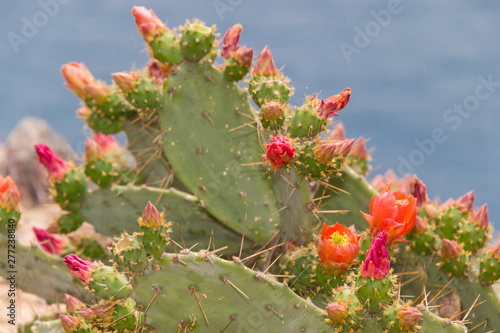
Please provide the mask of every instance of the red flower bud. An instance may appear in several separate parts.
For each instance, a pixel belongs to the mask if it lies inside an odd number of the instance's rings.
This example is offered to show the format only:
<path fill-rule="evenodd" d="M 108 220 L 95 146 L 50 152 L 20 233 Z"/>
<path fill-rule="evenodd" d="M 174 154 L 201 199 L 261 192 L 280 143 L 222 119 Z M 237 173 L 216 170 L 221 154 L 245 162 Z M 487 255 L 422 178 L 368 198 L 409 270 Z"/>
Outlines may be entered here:
<path fill-rule="evenodd" d="M 49 180 L 55 182 L 61 180 L 65 175 L 70 168 L 69 164 L 65 161 L 61 159 L 58 155 L 51 151 L 50 148 L 43 144 L 36 144 L 35 148 L 40 162 L 44 165 L 48 172 Z"/>
<path fill-rule="evenodd" d="M 326 101 L 322 99 L 314 108 L 315 111 L 321 118 L 326 119 L 333 116 L 338 116 L 337 111 L 339 111 L 345 107 L 349 101 L 351 93 L 351 89 L 346 87 L 340 94 L 329 97 Z"/>
<path fill-rule="evenodd" d="M 381 279 L 389 274 L 390 268 L 390 262 L 387 248 L 386 244 L 387 240 L 387 232 L 385 231 L 380 232 L 373 238 L 372 243 L 366 255 L 366 259 L 361 266 L 361 274 L 363 278 L 370 278 Z"/>
<path fill-rule="evenodd" d="M 321 263 L 327 270 L 329 274 L 339 275 L 347 270 L 354 260 L 359 251 L 359 240 L 360 236 L 356 235 L 355 228 L 348 228 L 338 223 L 333 226 L 323 225 L 321 237 L 318 243 L 318 253 Z"/>
<path fill-rule="evenodd" d="M 8 211 L 16 210 L 19 208 L 20 200 L 20 195 L 17 187 L 14 182 L 10 176 L 5 177 L 5 178 L 0 175 L 0 207 L 5 209 Z"/>
<path fill-rule="evenodd" d="M 278 136 L 271 139 L 271 143 L 267 145 L 267 152 L 264 161 L 268 159 L 270 160 L 272 170 L 279 168 L 284 164 L 286 164 L 290 162 L 294 155 L 295 149 L 292 142 L 288 137 Z"/>
<path fill-rule="evenodd" d="M 36 227 L 33 227 L 34 232 L 37 239 L 41 247 L 47 252 L 51 254 L 59 255 L 63 254 L 69 242 L 67 239 L 63 239 L 44 230 Z"/>
<path fill-rule="evenodd" d="M 73 275 L 81 280 L 83 285 L 88 286 L 94 270 L 99 267 L 99 263 L 95 262 L 91 262 L 84 260 L 80 258 L 74 254 L 70 254 L 65 257 L 64 260 L 65 263 L 70 270 Z"/>
<path fill-rule="evenodd" d="M 267 76 L 278 74 L 278 70 L 276 66 L 272 57 L 272 54 L 267 45 L 259 55 L 254 69 L 253 71 L 253 75 L 262 75 L 260 74 Z"/>
<path fill-rule="evenodd" d="M 135 18 L 135 22 L 140 33 L 143 37 L 146 42 L 149 43 L 153 41 L 155 37 L 167 30 L 167 28 L 151 9 L 149 10 L 142 6 L 133 6 L 132 13 Z"/>
<path fill-rule="evenodd" d="M 391 192 L 389 184 L 380 194 L 372 197 L 370 204 L 370 215 L 360 212 L 370 225 L 370 233 L 373 235 L 381 231 L 387 231 L 389 244 L 400 242 L 404 242 L 403 237 L 412 229 L 415 224 L 416 214 L 416 199 L 401 192 Z"/>
<path fill-rule="evenodd" d="M 442 241 L 441 256 L 444 261 L 445 261 L 458 258 L 460 255 L 462 251 L 461 247 L 455 242 L 445 238 L 444 237 Z"/>

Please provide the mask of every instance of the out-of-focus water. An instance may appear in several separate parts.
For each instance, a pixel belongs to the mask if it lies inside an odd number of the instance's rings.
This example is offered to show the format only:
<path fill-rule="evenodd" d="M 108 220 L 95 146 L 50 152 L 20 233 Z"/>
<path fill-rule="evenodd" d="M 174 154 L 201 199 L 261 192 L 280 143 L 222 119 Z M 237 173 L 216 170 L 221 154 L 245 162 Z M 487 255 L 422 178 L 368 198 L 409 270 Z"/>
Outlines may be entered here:
<path fill-rule="evenodd" d="M 333 1 L 311 2 L 293 0 L 282 2 L 230 0 L 148 1 L 123 1 L 30 0 L 26 1 L 5 1 L 0 4 L 0 63 L 2 67 L 0 98 L 0 143 L 23 116 L 34 115 L 44 118 L 81 153 L 86 132 L 82 128 L 83 122 L 73 114 L 79 105 L 77 98 L 63 86 L 60 68 L 62 64 L 73 61 L 84 62 L 96 77 L 111 82 L 110 73 L 145 66 L 147 59 L 142 38 L 137 31 L 130 11 L 133 5 L 144 5 L 151 8 L 172 27 L 183 24 L 186 18 L 199 18 L 210 25 L 215 23 L 221 35 L 236 22 L 244 26 L 241 43 L 258 51 L 268 44 L 277 64 L 291 80 L 296 91 L 291 103 L 300 104 L 306 94 L 318 93 L 325 98 L 349 86 L 353 92 L 349 104 L 338 119 L 344 122 L 348 137 L 363 136 L 370 139 L 368 145 L 375 148 L 372 163 L 380 173 L 391 167 L 400 175 L 408 171 L 416 174 L 426 183 L 431 197 L 456 198 L 473 188 L 476 192 L 476 207 L 488 202 L 491 222 L 500 221 L 500 178 L 498 171 L 500 164 L 500 39 L 500 2 L 444 1 Z"/>

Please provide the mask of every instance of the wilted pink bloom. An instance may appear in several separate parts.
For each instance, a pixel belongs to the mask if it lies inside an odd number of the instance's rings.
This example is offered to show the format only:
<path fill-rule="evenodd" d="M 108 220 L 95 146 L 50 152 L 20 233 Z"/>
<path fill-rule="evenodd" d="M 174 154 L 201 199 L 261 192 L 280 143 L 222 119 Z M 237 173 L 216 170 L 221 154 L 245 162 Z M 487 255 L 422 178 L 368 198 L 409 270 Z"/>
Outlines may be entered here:
<path fill-rule="evenodd" d="M 278 70 L 274 62 L 271 51 L 269 49 L 267 45 L 259 55 L 254 69 L 253 71 L 253 75 L 263 75 L 268 76 L 278 74 Z"/>
<path fill-rule="evenodd" d="M 59 255 L 63 254 L 69 242 L 67 239 L 63 239 L 44 230 L 36 227 L 33 227 L 34 232 L 37 239 L 41 247 L 47 252 L 51 254 Z"/>
<path fill-rule="evenodd" d="M 442 241 L 441 256 L 444 261 L 445 261 L 458 258 L 460 255 L 462 250 L 460 246 L 455 242 L 451 240 L 445 238 L 444 237 Z"/>
<path fill-rule="evenodd" d="M 43 144 L 36 144 L 35 149 L 38 156 L 40 162 L 44 165 L 48 172 L 49 180 L 55 182 L 56 182 L 62 179 L 70 168 L 69 164 L 63 160 L 56 154 L 47 146 Z"/>
<path fill-rule="evenodd" d="M 241 24 L 237 24 L 232 27 L 228 29 L 228 30 L 224 36 L 223 41 L 223 47 L 221 55 L 226 59 L 228 59 L 231 57 L 231 53 L 235 52 L 238 48 L 238 43 L 241 35 L 242 29 L 242 28 Z"/>
<path fill-rule="evenodd" d="M 428 199 L 425 184 L 419 179 L 415 176 L 413 176 L 410 181 L 410 194 L 417 199 L 417 207 L 421 207 L 428 202 Z"/>
<path fill-rule="evenodd" d="M 65 257 L 64 260 L 65 263 L 70 270 L 73 275 L 81 280 L 83 285 L 88 286 L 92 276 L 94 270 L 99 267 L 99 263 L 95 262 L 91 262 L 84 260 L 80 258 L 74 254 L 70 254 Z"/>
<path fill-rule="evenodd" d="M 335 141 L 331 141 L 323 142 L 313 148 L 313 154 L 317 161 L 324 163 L 330 163 L 334 158 L 339 157 L 345 158 L 349 153 L 355 140 L 353 139 L 346 139 L 348 140 Z"/>
<path fill-rule="evenodd" d="M 325 119 L 330 118 L 328 117 L 338 116 L 337 111 L 339 111 L 345 107 L 349 101 L 351 93 L 351 89 L 346 87 L 340 94 L 329 97 L 326 101 L 322 99 L 320 103 L 314 107 L 315 112 L 322 118 Z"/>
<path fill-rule="evenodd" d="M 387 232 L 385 231 L 380 232 L 373 238 L 372 243 L 366 255 L 366 259 L 361 266 L 361 274 L 363 278 L 370 278 L 381 279 L 389 274 L 390 268 L 390 263 L 389 256 L 386 244 L 387 240 Z"/>
<path fill-rule="evenodd" d="M 79 310 L 77 313 L 83 317 L 87 322 L 93 322 L 97 317 L 94 313 L 91 308 L 86 308 Z"/>

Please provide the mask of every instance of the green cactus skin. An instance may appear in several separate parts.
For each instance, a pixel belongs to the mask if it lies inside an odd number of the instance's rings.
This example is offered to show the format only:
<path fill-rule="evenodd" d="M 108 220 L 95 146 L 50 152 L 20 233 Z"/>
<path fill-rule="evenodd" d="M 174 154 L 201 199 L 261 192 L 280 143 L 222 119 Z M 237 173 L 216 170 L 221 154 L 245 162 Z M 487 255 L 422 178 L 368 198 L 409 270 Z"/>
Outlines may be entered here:
<path fill-rule="evenodd" d="M 131 289 L 131 286 L 128 282 L 127 278 L 122 274 L 117 271 L 115 267 L 112 267 L 102 264 L 94 270 L 90 281 L 88 287 L 97 295 L 102 298 L 112 300 L 126 297 L 129 293 Z"/>
<path fill-rule="evenodd" d="M 165 132 L 163 139 L 163 148 L 179 178 L 204 204 L 205 209 L 233 230 L 242 233 L 245 222 L 245 215 L 247 220 L 245 237 L 255 242 L 264 243 L 275 233 L 280 217 L 272 214 L 277 212 L 276 199 L 267 175 L 261 165 L 247 165 L 262 161 L 263 152 L 254 129 L 245 125 L 252 122 L 248 117 L 253 118 L 246 94 L 233 82 L 226 79 L 222 71 L 215 68 L 208 62 L 180 64 L 178 70 L 169 76 L 165 89 L 171 93 L 164 110 L 160 113 L 160 121 Z"/>
<path fill-rule="evenodd" d="M 168 229 L 166 225 L 161 225 L 156 228 L 150 228 L 145 226 L 141 226 L 142 239 L 142 243 L 147 253 L 152 255 L 156 258 L 160 258 L 165 251 L 167 246 L 170 239 Z"/>
<path fill-rule="evenodd" d="M 120 238 L 116 238 L 113 243 L 112 247 L 112 251 L 114 256 L 114 261 L 119 266 L 123 268 L 128 269 L 133 272 L 138 272 L 145 268 L 147 263 L 147 252 L 142 244 L 138 234 L 134 233 L 134 235 L 122 234 Z"/>
<path fill-rule="evenodd" d="M 232 57 L 226 62 L 224 71 L 225 77 L 229 80 L 234 81 L 238 81 L 242 79 L 248 73 L 249 69 L 247 66 L 244 66 L 239 63 L 238 60 L 233 57 Z"/>
<path fill-rule="evenodd" d="M 27 246 L 17 243 L 15 249 L 16 263 L 15 261 L 16 279 L 16 283 L 17 287 L 25 291 L 37 294 L 42 297 L 50 303 L 60 302 L 64 302 L 64 293 L 67 293 L 87 302 L 93 301 L 94 297 L 83 289 L 84 288 L 70 272 L 59 256 L 49 254 L 40 248 L 35 246 Z M 8 259 L 8 242 L 6 236 L 0 235 L 0 275 L 6 278 L 11 276 Z"/>
<path fill-rule="evenodd" d="M 381 312 L 388 301 L 389 301 L 392 294 L 392 290 L 393 284 L 391 280 L 391 275 L 389 274 L 381 279 L 369 278 L 363 278 L 362 276 L 358 276 L 357 281 L 357 288 L 356 295 L 361 304 L 371 313 L 377 313 Z"/>
<path fill-rule="evenodd" d="M 258 107 L 261 107 L 268 102 L 274 101 L 279 103 L 284 106 L 288 101 L 291 95 L 291 91 L 288 85 L 287 80 L 283 80 L 279 75 L 264 76 L 266 75 L 254 75 L 249 82 L 249 91 L 252 98 L 255 103 Z"/>
<path fill-rule="evenodd" d="M 82 225 L 83 221 L 81 215 L 74 213 L 69 212 L 71 213 L 62 214 L 57 221 L 58 234 L 59 233 L 66 234 L 76 230 Z"/>
<path fill-rule="evenodd" d="M 55 320 L 38 320 L 34 322 L 29 331 L 25 331 L 22 333 L 64 333 L 60 318 Z"/>
<path fill-rule="evenodd" d="M 18 210 L 14 210 L 8 211 L 4 208 L 0 208 L 0 234 L 7 235 L 9 230 L 16 229 L 17 229 L 18 222 L 20 218 L 20 211 Z M 14 220 L 14 223 L 9 224 L 9 220 Z"/>
<path fill-rule="evenodd" d="M 292 137 L 309 138 L 315 137 L 317 134 L 326 129 L 326 121 L 318 116 L 314 111 L 311 105 L 306 104 L 302 107 L 298 109 L 292 117 L 289 123 L 289 131 Z"/>
<path fill-rule="evenodd" d="M 449 208 L 446 212 L 444 212 L 441 218 L 439 226 L 442 236 L 445 238 L 452 240 L 454 239 L 458 232 L 461 224 L 467 218 L 467 214 L 461 212 L 458 208 L 453 206 Z"/>
<path fill-rule="evenodd" d="M 173 31 L 168 30 L 153 39 L 150 45 L 154 58 L 162 62 L 167 63 L 174 65 L 182 61 L 182 55 L 181 50 L 180 43 Z"/>
<path fill-rule="evenodd" d="M 207 55 L 209 55 L 214 43 L 215 37 L 211 28 L 207 27 L 202 24 L 196 22 L 192 24 L 187 24 L 182 33 L 182 36 L 180 41 L 181 47 L 181 52 L 185 60 L 196 62 L 200 60 Z"/>
<path fill-rule="evenodd" d="M 500 260 L 495 256 L 490 253 L 485 253 L 480 263 L 479 276 L 480 281 L 482 285 L 487 286 L 491 285 L 497 281 L 500 277 Z"/>
<path fill-rule="evenodd" d="M 210 236 L 213 232 L 216 245 L 223 244 L 228 246 L 229 253 L 237 253 L 241 245 L 241 235 L 223 226 L 213 218 L 200 206 L 200 202 L 195 196 L 173 189 L 164 190 L 151 187 L 125 186 L 115 185 L 110 189 L 101 189 L 88 193 L 80 211 L 81 216 L 87 221 L 91 221 L 98 232 L 110 236 L 114 236 L 125 230 L 131 233 L 135 231 L 139 232 L 140 228 L 136 217 L 141 215 L 149 200 L 154 202 L 161 212 L 164 208 L 168 219 L 176 222 L 172 227 L 174 231 L 171 236 L 178 244 L 182 244 L 182 240 L 177 231 L 180 228 L 184 242 L 188 248 L 198 243 L 199 248 L 207 248 Z M 244 242 L 246 249 L 252 248 L 255 244 L 248 240 Z M 95 209 L 95 207 L 103 207 L 103 209 Z M 114 210 L 110 207 L 120 207 Z"/>
<path fill-rule="evenodd" d="M 135 88 L 133 89 L 125 96 L 127 101 L 138 111 L 146 114 L 157 111 L 163 107 L 163 94 L 161 88 L 156 87 L 153 81 L 148 77 L 144 76 L 140 76 L 138 80 Z"/>
<path fill-rule="evenodd" d="M 181 255 L 169 254 L 159 261 L 158 266 L 146 269 L 143 275 L 136 275 L 133 296 L 136 301 L 145 308 L 151 303 L 146 314 L 146 323 L 163 332 L 177 332 L 182 322 L 189 322 L 196 318 L 196 326 L 191 332 L 221 331 L 227 324 L 227 332 L 318 332 L 327 332 L 329 328 L 324 321 L 323 311 L 294 293 L 284 285 L 269 277 L 251 270 L 240 264 L 223 260 L 206 252 Z"/>
<path fill-rule="evenodd" d="M 98 160 L 85 164 L 85 174 L 96 184 L 101 187 L 105 188 L 109 186 L 112 182 L 115 177 L 114 170 L 112 163 L 106 158 L 102 160 Z"/>
<path fill-rule="evenodd" d="M 477 251 L 485 245 L 489 235 L 489 230 L 486 228 L 481 228 L 476 224 L 470 221 L 466 221 L 461 224 L 459 233 L 458 242 L 464 244 L 463 249 L 473 254 L 477 253 Z"/>
<path fill-rule="evenodd" d="M 91 129 L 99 133 L 108 134 L 115 134 L 121 131 L 125 122 L 126 116 L 130 114 L 131 110 L 126 104 L 122 102 L 122 95 L 111 93 L 105 102 L 99 103 L 92 99 L 85 100 L 85 104 L 92 111 L 87 120 L 87 123 Z"/>
<path fill-rule="evenodd" d="M 82 171 L 74 167 L 69 169 L 64 178 L 54 184 L 54 187 L 57 193 L 54 199 L 63 208 L 69 211 L 77 212 L 79 207 L 79 203 L 84 199 L 87 189 L 87 183 L 85 175 Z"/>

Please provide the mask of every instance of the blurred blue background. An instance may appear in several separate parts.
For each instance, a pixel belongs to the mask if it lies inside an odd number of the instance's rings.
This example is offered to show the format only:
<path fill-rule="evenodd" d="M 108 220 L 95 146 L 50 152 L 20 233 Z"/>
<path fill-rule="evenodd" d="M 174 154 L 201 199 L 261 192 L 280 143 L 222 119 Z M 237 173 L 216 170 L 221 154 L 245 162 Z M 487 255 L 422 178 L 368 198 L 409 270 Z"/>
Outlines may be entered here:
<path fill-rule="evenodd" d="M 52 0 L 3 1 L 0 5 L 0 63 L 2 67 L 0 98 L 0 142 L 4 141 L 8 134 L 21 118 L 32 115 L 46 119 L 57 132 L 67 138 L 77 152 L 82 153 L 86 131 L 74 112 L 80 106 L 77 97 L 63 86 L 60 65 L 73 61 L 85 63 L 95 77 L 111 82 L 110 73 L 144 66 L 147 61 L 144 43 L 136 28 L 130 11 L 133 5 L 143 5 L 153 9 L 171 28 L 183 24 L 186 18 L 199 18 L 209 25 L 216 24 L 218 32 L 222 34 L 235 23 L 241 23 L 244 29 L 240 43 L 253 47 L 256 53 L 268 44 L 278 67 L 282 67 L 295 89 L 291 102 L 299 105 L 306 94 L 319 93 L 324 99 L 349 86 L 353 91 L 350 102 L 337 119 L 344 122 L 348 138 L 363 137 L 370 139 L 368 147 L 375 147 L 372 163 L 378 174 L 391 167 L 400 177 L 406 172 L 416 173 L 426 184 L 431 198 L 457 198 L 473 188 L 476 193 L 476 207 L 488 202 L 491 222 L 500 221 L 500 178 L 498 171 L 500 164 L 500 66 L 500 6 L 500 2 L 444 1 L 323 1 L 315 3 L 295 0 L 283 2 L 230 0 L 138 1 L 110 0 L 100 1 Z"/>

